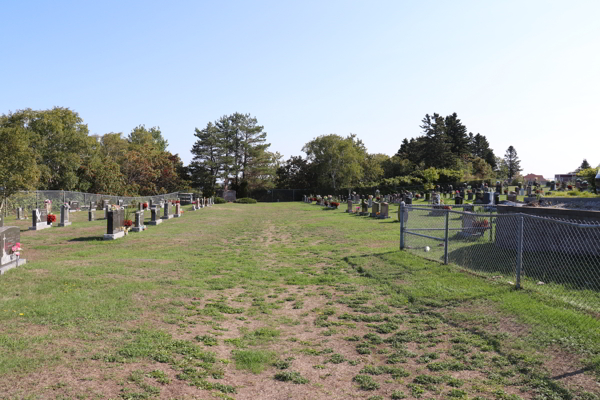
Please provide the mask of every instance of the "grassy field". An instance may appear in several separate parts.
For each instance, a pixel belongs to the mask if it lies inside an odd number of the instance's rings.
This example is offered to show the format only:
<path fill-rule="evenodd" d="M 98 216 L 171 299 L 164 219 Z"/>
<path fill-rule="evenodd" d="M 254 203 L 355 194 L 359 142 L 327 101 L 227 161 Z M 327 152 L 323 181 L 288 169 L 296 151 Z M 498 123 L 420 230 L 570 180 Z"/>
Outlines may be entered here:
<path fill-rule="evenodd" d="M 446 266 L 398 250 L 399 224 L 392 219 L 376 220 L 346 214 L 342 210 L 330 210 L 304 203 L 253 204 L 224 204 L 194 212 L 187 209 L 183 216 L 116 241 L 102 241 L 106 221 L 87 222 L 87 213 L 74 213 L 71 226 L 34 232 L 26 231 L 29 221 L 5 221 L 21 227 L 21 240 L 27 264 L 0 277 L 0 399 L 419 399 L 600 399 L 600 322 L 590 316 L 586 322 L 575 311 L 545 302 L 533 293 L 512 290 L 511 285 L 471 275 L 452 265 Z"/>

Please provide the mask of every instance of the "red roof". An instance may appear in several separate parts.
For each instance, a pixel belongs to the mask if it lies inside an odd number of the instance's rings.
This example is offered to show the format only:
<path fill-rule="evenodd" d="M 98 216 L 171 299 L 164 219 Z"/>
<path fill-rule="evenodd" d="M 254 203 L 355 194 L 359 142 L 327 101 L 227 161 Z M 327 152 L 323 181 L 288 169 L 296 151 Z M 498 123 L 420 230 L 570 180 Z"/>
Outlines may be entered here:
<path fill-rule="evenodd" d="M 530 174 L 523 176 L 524 181 L 534 181 L 537 179 L 538 182 L 542 183 L 548 181 L 542 175 Z"/>

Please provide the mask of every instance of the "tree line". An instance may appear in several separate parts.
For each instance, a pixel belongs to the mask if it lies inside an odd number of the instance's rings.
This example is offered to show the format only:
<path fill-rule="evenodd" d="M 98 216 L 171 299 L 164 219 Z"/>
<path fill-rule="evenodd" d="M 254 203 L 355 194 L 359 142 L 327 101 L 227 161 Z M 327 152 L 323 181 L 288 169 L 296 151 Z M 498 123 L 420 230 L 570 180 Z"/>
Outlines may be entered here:
<path fill-rule="evenodd" d="M 90 135 L 88 128 L 79 114 L 67 108 L 55 107 L 50 110 L 21 110 L 0 115 L 0 185 L 6 197 L 18 190 L 37 189 L 68 190 L 124 196 L 141 196 L 180 191 L 202 192 L 207 196 L 214 195 L 218 189 L 235 189 L 239 197 L 247 197 L 258 191 L 274 189 L 308 189 L 318 191 L 336 191 L 361 188 L 384 187 L 396 189 L 408 187 L 432 187 L 436 184 L 446 185 L 472 181 L 519 180 L 522 169 L 515 147 L 510 145 L 503 157 L 496 156 L 484 134 L 470 132 L 456 113 L 446 116 L 435 113 L 425 115 L 420 124 L 421 133 L 416 138 L 402 140 L 396 153 L 391 157 L 385 154 L 370 153 L 360 138 L 354 134 L 344 136 L 333 134 L 319 136 L 305 144 L 301 150 L 306 156 L 292 156 L 284 162 L 280 153 L 271 151 L 264 127 L 250 114 L 235 113 L 227 115 L 194 130 L 193 160 L 185 167 L 179 156 L 168 151 L 168 144 L 159 127 L 147 128 L 143 125 L 135 126 L 128 135 L 112 132 L 101 135 Z M 580 167 L 582 176 L 591 177 L 595 170 L 585 160 Z"/>
<path fill-rule="evenodd" d="M 127 196 L 150 195 L 173 192 L 188 186 L 183 165 L 178 155 L 167 151 L 168 144 L 158 127 L 148 129 L 143 125 L 136 126 L 125 138 L 122 133 L 107 133 L 103 135 L 90 135 L 88 127 L 78 113 L 67 108 L 55 107 L 49 110 L 21 110 L 0 116 L 0 184 L 5 198 L 19 190 L 65 190 Z"/>
<path fill-rule="evenodd" d="M 292 156 L 277 168 L 276 188 L 315 188 L 328 189 L 385 187 L 396 188 L 422 186 L 426 188 L 436 184 L 448 185 L 477 180 L 510 180 L 519 179 L 522 168 L 515 148 L 511 145 L 503 158 L 496 156 L 485 136 L 479 133 L 473 135 L 455 113 L 445 116 L 434 113 L 432 115 L 426 114 L 421 123 L 421 135 L 411 139 L 403 139 L 395 156 L 369 153 L 361 140 L 355 135 L 351 134 L 346 137 L 334 134 L 320 136 L 305 144 L 302 151 L 306 153 L 306 157 Z"/>

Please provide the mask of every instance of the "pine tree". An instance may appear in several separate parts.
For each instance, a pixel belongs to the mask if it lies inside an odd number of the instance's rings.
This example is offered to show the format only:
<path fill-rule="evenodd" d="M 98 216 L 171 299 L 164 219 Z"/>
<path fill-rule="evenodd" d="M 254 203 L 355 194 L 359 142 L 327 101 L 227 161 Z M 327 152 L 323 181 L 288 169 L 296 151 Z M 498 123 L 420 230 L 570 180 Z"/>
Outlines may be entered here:
<path fill-rule="evenodd" d="M 504 157 L 504 162 L 508 170 L 508 176 L 510 180 L 518 173 L 523 170 L 520 166 L 520 161 L 517 155 L 516 149 L 511 145 L 507 150 Z"/>
<path fill-rule="evenodd" d="M 584 159 L 580 166 L 577 168 L 575 172 L 577 173 L 578 172 L 586 169 L 591 168 L 591 166 L 587 160 L 588 159 Z"/>

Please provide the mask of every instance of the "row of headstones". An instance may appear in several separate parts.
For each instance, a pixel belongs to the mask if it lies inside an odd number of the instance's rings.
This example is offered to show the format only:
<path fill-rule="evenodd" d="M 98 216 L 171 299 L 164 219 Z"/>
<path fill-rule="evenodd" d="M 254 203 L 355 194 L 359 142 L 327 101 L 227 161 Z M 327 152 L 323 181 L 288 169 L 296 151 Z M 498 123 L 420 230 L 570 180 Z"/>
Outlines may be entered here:
<path fill-rule="evenodd" d="M 204 198 L 196 198 L 193 202 L 193 211 L 199 210 L 203 208 L 212 206 L 214 204 L 213 201 L 214 201 L 212 197 L 210 198 L 206 198 L 202 197 Z"/>
<path fill-rule="evenodd" d="M 376 202 L 373 202 L 371 198 L 367 199 L 362 199 L 361 205 L 355 212 L 354 208 L 354 203 L 353 199 L 347 199 L 347 208 L 346 212 L 353 214 L 359 213 L 360 215 L 383 219 L 389 218 L 389 203 L 384 201 L 380 203 Z M 369 214 L 369 208 L 371 208 L 371 212 Z"/>

